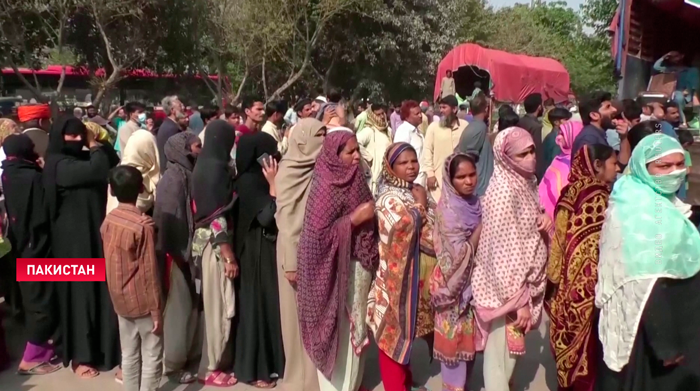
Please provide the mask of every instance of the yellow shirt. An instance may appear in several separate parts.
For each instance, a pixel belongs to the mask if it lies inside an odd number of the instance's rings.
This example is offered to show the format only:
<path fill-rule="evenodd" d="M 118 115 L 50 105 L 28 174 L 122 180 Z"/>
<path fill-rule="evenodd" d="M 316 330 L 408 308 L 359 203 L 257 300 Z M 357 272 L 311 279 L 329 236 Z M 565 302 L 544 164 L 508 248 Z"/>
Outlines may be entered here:
<path fill-rule="evenodd" d="M 282 137 L 277 126 L 273 123 L 271 121 L 267 121 L 262 127 L 261 131 L 270 135 L 277 141 L 278 151 L 283 155 L 285 154 L 288 148 L 288 141 L 287 137 Z"/>
<path fill-rule="evenodd" d="M 447 158 L 452 154 L 459 143 L 460 138 L 468 123 L 467 121 L 460 119 L 452 128 L 442 127 L 440 121 L 431 123 L 427 128 L 424 142 L 423 151 L 421 158 L 421 170 L 425 171 L 427 178 L 436 177 L 437 181 L 437 189 L 430 191 L 436 203 L 439 199 L 442 182 L 443 166 Z"/>

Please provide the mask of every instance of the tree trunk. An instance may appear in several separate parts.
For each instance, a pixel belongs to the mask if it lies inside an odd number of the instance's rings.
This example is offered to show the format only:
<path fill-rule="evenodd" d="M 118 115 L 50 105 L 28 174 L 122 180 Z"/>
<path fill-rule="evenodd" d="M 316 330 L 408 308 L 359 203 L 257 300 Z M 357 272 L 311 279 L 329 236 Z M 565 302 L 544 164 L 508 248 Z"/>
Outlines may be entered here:
<path fill-rule="evenodd" d="M 19 69 L 13 62 L 9 64 L 15 74 L 25 87 L 30 90 L 30 91 L 36 100 L 41 103 L 49 103 L 49 98 L 42 94 L 41 91 L 31 84 L 21 73 Z"/>
<path fill-rule="evenodd" d="M 230 104 L 233 105 L 237 104 L 242 92 L 244 86 L 247 80 L 249 73 L 248 69 L 247 68 L 237 90 L 236 94 L 231 100 Z"/>
<path fill-rule="evenodd" d="M 121 66 L 114 66 L 112 72 L 107 80 L 103 83 L 100 86 L 97 93 L 93 99 L 92 106 L 99 107 L 107 92 L 109 90 L 114 87 L 121 77 Z"/>

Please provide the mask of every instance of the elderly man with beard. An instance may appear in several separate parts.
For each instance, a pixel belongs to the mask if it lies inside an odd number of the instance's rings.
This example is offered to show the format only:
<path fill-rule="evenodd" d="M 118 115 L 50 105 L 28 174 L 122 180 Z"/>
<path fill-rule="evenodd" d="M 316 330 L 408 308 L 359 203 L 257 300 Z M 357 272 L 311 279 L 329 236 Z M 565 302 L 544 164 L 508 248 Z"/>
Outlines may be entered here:
<path fill-rule="evenodd" d="M 600 91 L 594 93 L 580 101 L 579 109 L 584 127 L 573 143 L 572 156 L 584 145 L 601 144 L 609 146 L 606 134 L 606 129 L 616 129 L 620 138 L 620 150 L 618 156 L 619 165 L 624 168 L 628 162 L 631 154 L 630 144 L 627 140 L 627 134 L 629 129 L 629 125 L 625 120 L 613 121 L 613 118 L 617 112 L 611 101 L 611 93 Z"/>
<path fill-rule="evenodd" d="M 455 96 L 450 95 L 441 99 L 439 103 L 442 117 L 440 121 L 431 123 L 426 130 L 425 138 L 421 160 L 421 170 L 425 171 L 427 175 L 427 183 L 428 189 L 436 202 L 439 200 L 440 194 L 439 186 L 442 182 L 443 165 L 447 157 L 454 153 L 455 148 L 458 146 L 461 136 L 468 124 L 468 122 L 457 117 L 458 106 L 458 102 Z"/>

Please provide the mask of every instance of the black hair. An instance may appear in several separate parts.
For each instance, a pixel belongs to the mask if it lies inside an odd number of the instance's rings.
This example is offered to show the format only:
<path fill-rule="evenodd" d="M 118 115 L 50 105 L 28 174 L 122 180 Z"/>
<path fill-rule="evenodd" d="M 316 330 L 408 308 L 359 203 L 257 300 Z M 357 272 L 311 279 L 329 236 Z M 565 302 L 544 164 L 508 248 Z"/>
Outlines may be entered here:
<path fill-rule="evenodd" d="M 112 194 L 116 197 L 118 201 L 122 203 L 135 204 L 142 187 L 143 177 L 140 171 L 134 167 L 125 165 L 121 165 L 112 169 L 109 174 L 109 182 Z"/>
<path fill-rule="evenodd" d="M 378 102 L 371 105 L 371 107 L 372 111 L 383 110 L 387 113 L 388 109 L 387 105 L 381 102 Z"/>
<path fill-rule="evenodd" d="M 312 104 L 313 101 L 312 100 L 308 98 L 304 98 L 304 99 L 299 100 L 294 107 L 294 111 L 297 113 L 299 113 L 303 111 L 304 106 Z"/>
<path fill-rule="evenodd" d="M 639 142 L 645 137 L 652 134 L 661 132 L 661 126 L 660 122 L 656 121 L 644 121 L 634 126 L 629 130 L 627 138 L 630 145 L 631 152 L 633 151 Z"/>
<path fill-rule="evenodd" d="M 213 119 L 216 119 L 218 113 L 218 109 L 214 108 L 204 107 L 200 112 L 200 116 L 203 122 L 207 122 Z"/>
<path fill-rule="evenodd" d="M 486 112 L 488 108 L 488 100 L 484 93 L 479 93 L 470 103 L 471 114 L 476 115 L 481 114 Z"/>
<path fill-rule="evenodd" d="M 139 102 L 133 101 L 126 104 L 123 109 L 124 109 L 126 115 L 128 116 L 133 113 L 137 111 L 145 111 L 145 106 Z"/>
<path fill-rule="evenodd" d="M 342 100 L 342 96 L 341 91 L 335 88 L 331 88 L 328 94 L 327 99 L 329 103 L 338 103 Z"/>
<path fill-rule="evenodd" d="M 238 107 L 234 106 L 227 106 L 224 111 L 225 117 L 227 119 L 231 117 L 231 116 L 235 114 L 239 115 L 241 114 L 241 110 Z"/>
<path fill-rule="evenodd" d="M 474 88 L 481 88 L 481 83 L 479 81 L 475 81 L 474 84 Z"/>
<path fill-rule="evenodd" d="M 624 118 L 630 121 L 635 120 L 641 118 L 642 112 L 642 107 L 639 103 L 632 99 L 624 99 L 622 102 L 623 108 L 623 112 Z"/>
<path fill-rule="evenodd" d="M 506 104 L 502 105 L 498 108 L 498 114 L 499 118 L 503 116 L 507 113 L 515 113 L 515 111 L 510 105 Z"/>
<path fill-rule="evenodd" d="M 501 131 L 511 127 L 517 126 L 521 118 L 515 112 L 511 110 L 500 116 L 498 120 L 498 127 L 499 131 Z"/>
<path fill-rule="evenodd" d="M 543 105 L 546 106 L 555 106 L 555 103 L 553 98 L 549 98 L 545 100 L 544 99 Z"/>
<path fill-rule="evenodd" d="M 549 121 L 553 126 L 556 121 L 569 120 L 572 116 L 572 115 L 570 111 L 564 108 L 555 107 L 554 109 L 550 110 L 547 116 Z"/>
<path fill-rule="evenodd" d="M 680 128 L 676 130 L 678 137 L 679 142 L 684 146 L 688 145 L 692 145 L 694 142 L 694 137 L 691 131 L 688 129 L 682 128 Z"/>
<path fill-rule="evenodd" d="M 679 109 L 679 106 L 677 102 L 672 100 L 670 100 L 664 103 L 664 111 L 666 111 L 670 108 L 674 108 Z"/>
<path fill-rule="evenodd" d="M 526 97 L 524 101 L 524 105 L 526 113 L 531 114 L 535 114 L 542 104 L 542 95 L 539 93 L 532 93 Z"/>
<path fill-rule="evenodd" d="M 269 102 L 265 105 L 265 115 L 269 118 L 276 113 L 280 113 L 283 115 L 287 112 L 287 103 L 282 100 L 277 100 Z"/>
<path fill-rule="evenodd" d="M 589 156 L 592 162 L 594 162 L 597 160 L 603 162 L 605 161 L 615 154 L 615 150 L 611 147 L 607 145 L 601 144 L 588 144 L 584 146 L 587 148 Z"/>
<path fill-rule="evenodd" d="M 597 91 L 588 96 L 585 97 L 579 101 L 579 109 L 581 116 L 582 121 L 584 125 L 588 125 L 591 123 L 590 114 L 593 113 L 597 113 L 604 102 L 612 100 L 612 96 L 609 92 L 601 91 Z"/>
<path fill-rule="evenodd" d="M 476 163 L 478 160 L 478 156 L 473 154 L 458 154 L 451 160 L 448 169 L 450 180 L 454 179 L 454 177 L 457 173 L 457 169 L 462 162 L 468 162 L 472 164 L 476 169 Z"/>
<path fill-rule="evenodd" d="M 241 106 L 244 112 L 246 111 L 244 110 L 250 109 L 253 107 L 256 102 L 260 102 L 264 104 L 264 100 L 258 97 L 254 96 L 249 96 L 251 97 L 245 97 L 242 101 Z"/>

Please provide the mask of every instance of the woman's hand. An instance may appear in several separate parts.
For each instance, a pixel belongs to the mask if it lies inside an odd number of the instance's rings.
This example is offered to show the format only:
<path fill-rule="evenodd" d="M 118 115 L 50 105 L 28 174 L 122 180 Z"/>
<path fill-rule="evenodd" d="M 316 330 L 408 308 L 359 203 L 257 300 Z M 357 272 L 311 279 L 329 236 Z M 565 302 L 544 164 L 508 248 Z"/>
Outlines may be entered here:
<path fill-rule="evenodd" d="M 224 273 L 227 278 L 232 279 L 236 278 L 239 273 L 239 268 L 235 256 L 233 252 L 230 244 L 226 243 L 220 245 L 220 252 L 222 260 L 224 263 Z"/>
<path fill-rule="evenodd" d="M 354 210 L 350 216 L 352 226 L 356 227 L 365 223 L 373 219 L 374 218 L 375 206 L 374 202 L 369 201 L 360 205 Z"/>
<path fill-rule="evenodd" d="M 530 311 L 529 306 L 525 306 L 517 310 L 517 319 L 514 325 L 518 328 L 522 330 L 524 334 L 527 334 L 530 330 L 532 326 L 532 320 Z"/>
<path fill-rule="evenodd" d="M 43 158 L 42 157 L 38 157 L 36 161 L 36 164 L 43 169 L 45 165 L 45 162 Z"/>
<path fill-rule="evenodd" d="M 425 188 L 419 185 L 414 184 L 411 190 L 415 200 L 415 202 L 420 204 L 427 208 L 428 205 L 427 192 Z"/>
<path fill-rule="evenodd" d="M 273 157 L 269 157 L 266 161 L 263 161 L 263 173 L 269 185 L 270 189 L 269 193 L 272 197 L 276 197 L 275 177 L 276 177 L 278 170 L 278 165 L 277 161 Z"/>
<path fill-rule="evenodd" d="M 552 227 L 552 222 L 550 218 L 546 213 L 542 213 L 537 219 L 537 227 L 538 231 L 546 233 L 550 232 L 549 231 Z"/>
<path fill-rule="evenodd" d="M 666 367 L 677 365 L 684 360 L 684 356 L 682 355 L 676 358 L 677 359 L 665 360 L 663 361 L 663 365 Z"/>

